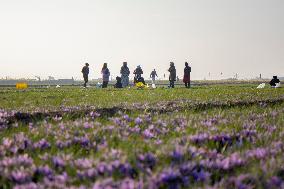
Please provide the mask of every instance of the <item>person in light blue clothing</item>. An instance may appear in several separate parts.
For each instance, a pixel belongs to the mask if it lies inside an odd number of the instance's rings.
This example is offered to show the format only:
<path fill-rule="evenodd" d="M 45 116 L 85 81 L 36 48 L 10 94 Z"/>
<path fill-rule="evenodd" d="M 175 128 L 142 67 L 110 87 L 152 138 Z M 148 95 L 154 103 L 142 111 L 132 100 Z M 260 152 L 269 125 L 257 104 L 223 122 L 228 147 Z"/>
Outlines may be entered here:
<path fill-rule="evenodd" d="M 128 86 L 129 84 L 129 79 L 130 71 L 127 65 L 127 62 L 123 62 L 123 66 L 122 66 L 120 71 L 121 75 L 121 79 L 122 87 L 124 88 Z"/>

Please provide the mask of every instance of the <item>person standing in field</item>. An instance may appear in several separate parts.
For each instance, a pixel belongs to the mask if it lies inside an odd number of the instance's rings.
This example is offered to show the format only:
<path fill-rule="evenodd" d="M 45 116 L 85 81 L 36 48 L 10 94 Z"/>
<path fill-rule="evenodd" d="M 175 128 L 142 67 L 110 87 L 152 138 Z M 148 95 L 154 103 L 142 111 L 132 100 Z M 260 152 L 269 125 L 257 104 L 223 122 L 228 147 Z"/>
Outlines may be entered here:
<path fill-rule="evenodd" d="M 87 63 L 86 62 L 84 67 L 83 67 L 81 72 L 83 73 L 84 83 L 84 85 L 82 86 L 86 87 L 88 82 L 89 68 L 89 64 Z"/>
<path fill-rule="evenodd" d="M 151 72 L 150 77 L 152 81 L 152 84 L 155 84 L 156 77 L 158 77 L 156 70 L 155 69 Z"/>
<path fill-rule="evenodd" d="M 109 82 L 110 72 L 107 66 L 107 63 L 104 63 L 101 71 L 102 76 L 103 80 L 103 83 L 102 88 L 107 88 L 108 82 Z"/>
<path fill-rule="evenodd" d="M 130 71 L 127 65 L 127 62 L 123 62 L 123 66 L 122 66 L 120 71 L 121 75 L 121 79 L 122 87 L 124 88 L 128 86 L 129 84 L 129 79 Z"/>
<path fill-rule="evenodd" d="M 192 87 L 191 86 L 190 83 L 190 79 L 191 67 L 187 64 L 189 63 L 185 62 L 184 74 L 183 81 L 185 83 L 185 87 L 188 88 Z"/>
<path fill-rule="evenodd" d="M 176 80 L 176 69 L 173 62 L 170 62 L 170 68 L 168 70 L 170 73 L 169 77 L 170 85 L 169 87 L 172 88 L 174 88 L 174 83 Z"/>

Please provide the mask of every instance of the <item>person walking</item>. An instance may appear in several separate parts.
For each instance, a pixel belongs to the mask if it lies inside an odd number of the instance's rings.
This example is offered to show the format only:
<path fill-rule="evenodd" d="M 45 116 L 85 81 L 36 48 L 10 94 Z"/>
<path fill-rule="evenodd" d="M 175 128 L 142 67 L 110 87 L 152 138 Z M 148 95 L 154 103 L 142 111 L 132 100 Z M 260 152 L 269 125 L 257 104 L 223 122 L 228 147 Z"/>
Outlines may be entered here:
<path fill-rule="evenodd" d="M 102 76 L 103 80 L 102 88 L 107 88 L 108 82 L 109 82 L 110 72 L 107 66 L 107 63 L 104 63 L 101 71 Z"/>
<path fill-rule="evenodd" d="M 191 67 L 187 64 L 189 63 L 185 62 L 184 74 L 183 81 L 185 83 L 185 87 L 188 88 L 192 87 L 191 86 L 190 83 L 190 79 Z"/>
<path fill-rule="evenodd" d="M 84 85 L 82 86 L 86 87 L 88 82 L 89 68 L 89 64 L 87 63 L 86 62 L 84 67 L 83 67 L 81 72 L 83 73 Z"/>
<path fill-rule="evenodd" d="M 170 68 L 168 70 L 170 73 L 169 77 L 170 85 L 169 87 L 172 88 L 174 88 L 174 83 L 176 80 L 176 69 L 173 62 L 170 62 Z"/>
<path fill-rule="evenodd" d="M 156 77 L 158 77 L 156 70 L 155 69 L 151 72 L 150 77 L 152 81 L 152 84 L 155 84 Z"/>
<path fill-rule="evenodd" d="M 123 62 L 123 66 L 122 66 L 120 71 L 121 75 L 121 79 L 122 87 L 124 88 L 128 86 L 129 84 L 129 77 L 130 73 L 129 69 L 127 65 L 127 62 Z"/>

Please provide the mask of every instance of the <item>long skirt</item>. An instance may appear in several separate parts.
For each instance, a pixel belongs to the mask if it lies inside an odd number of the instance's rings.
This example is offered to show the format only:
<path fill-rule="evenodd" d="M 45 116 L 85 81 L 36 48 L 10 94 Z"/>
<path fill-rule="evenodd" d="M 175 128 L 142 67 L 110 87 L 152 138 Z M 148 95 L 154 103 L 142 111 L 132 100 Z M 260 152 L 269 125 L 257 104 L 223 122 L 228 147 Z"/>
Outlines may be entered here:
<path fill-rule="evenodd" d="M 190 75 L 184 75 L 183 82 L 186 83 L 190 83 Z"/>
<path fill-rule="evenodd" d="M 122 74 L 121 79 L 122 87 L 124 88 L 128 86 L 129 84 L 129 76 L 123 76 Z"/>

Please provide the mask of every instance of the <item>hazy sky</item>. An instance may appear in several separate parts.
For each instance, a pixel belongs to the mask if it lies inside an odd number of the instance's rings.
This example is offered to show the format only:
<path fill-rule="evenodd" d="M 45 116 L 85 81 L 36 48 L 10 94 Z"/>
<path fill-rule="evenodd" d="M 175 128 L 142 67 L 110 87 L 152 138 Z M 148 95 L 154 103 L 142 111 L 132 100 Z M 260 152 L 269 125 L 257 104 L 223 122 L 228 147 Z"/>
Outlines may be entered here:
<path fill-rule="evenodd" d="M 275 74 L 284 76 L 284 0 L 0 0 L 0 78 L 5 76 L 18 77 L 31 77 L 38 75 L 43 77 L 52 76 L 59 78 L 81 78 L 81 69 L 85 62 L 90 63 L 91 69 L 90 78 L 100 77 L 100 71 L 103 63 L 107 61 L 112 75 L 118 74 L 123 61 L 127 61 L 132 71 L 138 65 L 142 65 L 147 79 L 153 67 L 157 69 L 159 77 L 167 72 L 170 60 L 174 62 L 181 78 L 185 61 L 190 62 L 193 71 L 192 75 L 193 79 L 210 78 L 207 73 L 211 72 L 212 78 L 220 78 L 220 72 L 224 73 L 223 77 L 229 77 L 237 73 L 243 78 L 257 77 L 261 72 L 265 77 L 270 77 Z"/>

